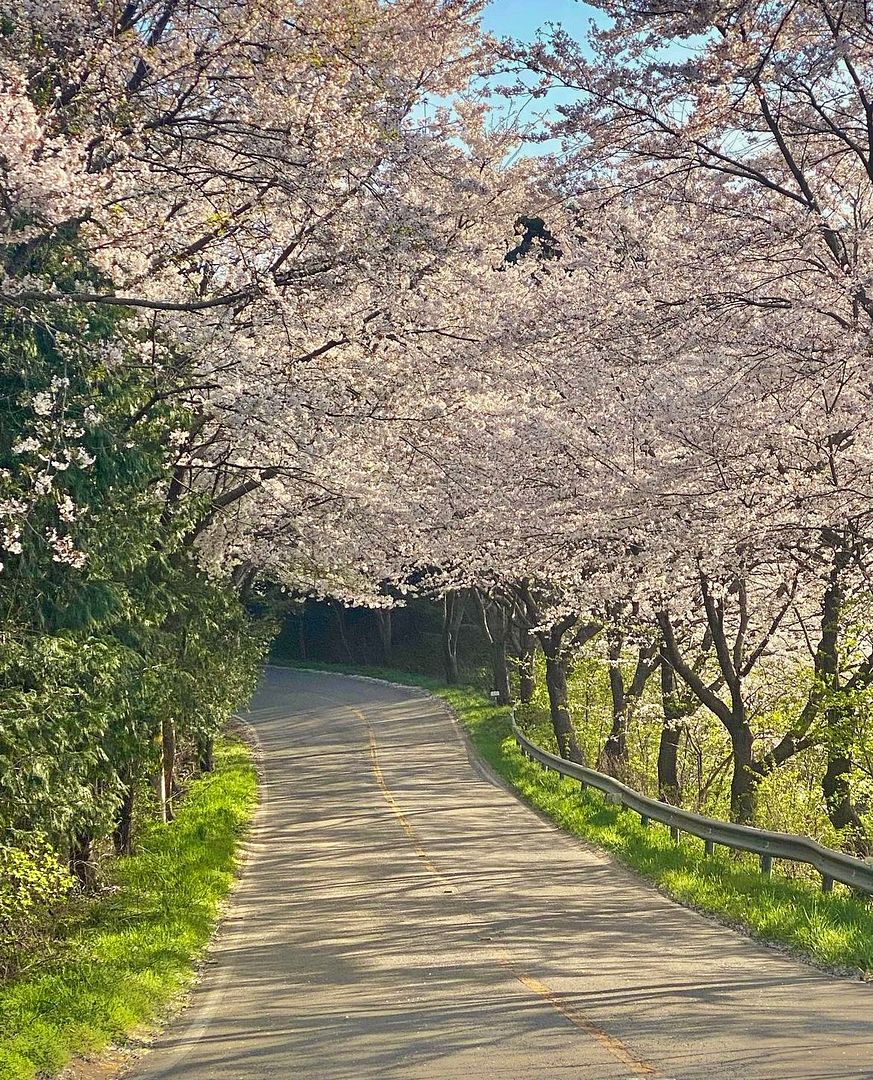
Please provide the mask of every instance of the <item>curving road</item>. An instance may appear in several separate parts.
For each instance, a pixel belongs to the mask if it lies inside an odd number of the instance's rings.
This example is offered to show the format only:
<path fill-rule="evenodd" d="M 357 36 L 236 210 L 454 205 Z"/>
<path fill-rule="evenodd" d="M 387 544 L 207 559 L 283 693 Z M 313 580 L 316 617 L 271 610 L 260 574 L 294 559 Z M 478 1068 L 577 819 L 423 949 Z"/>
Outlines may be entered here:
<path fill-rule="evenodd" d="M 441 703 L 410 691 L 341 676 L 269 669 L 248 716 L 262 742 L 266 781 L 247 868 L 191 1004 L 135 1069 L 136 1080 L 373 1080 L 492 1080 L 622 1080 L 633 1077 L 685 1080 L 873 1077 L 873 990 L 861 983 L 828 978 L 671 903 L 610 861 L 553 828 L 478 771 Z"/>

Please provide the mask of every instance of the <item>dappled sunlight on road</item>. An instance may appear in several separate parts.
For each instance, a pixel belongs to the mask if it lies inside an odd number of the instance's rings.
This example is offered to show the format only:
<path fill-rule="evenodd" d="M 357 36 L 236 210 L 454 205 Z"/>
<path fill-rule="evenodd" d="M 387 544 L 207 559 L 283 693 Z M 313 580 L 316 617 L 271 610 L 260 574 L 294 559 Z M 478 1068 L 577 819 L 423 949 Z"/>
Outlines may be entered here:
<path fill-rule="evenodd" d="M 265 753 L 264 795 L 249 865 L 210 964 L 189 1008 L 136 1073 L 143 1080 L 173 1075 L 198 1080 L 234 1077 L 360 1078 L 563 1077 L 586 1080 L 729 1078 L 834 1078 L 873 1076 L 873 998 L 865 986 L 823 976 L 671 903 L 606 858 L 556 830 L 472 768 L 464 744 L 441 702 L 369 681 L 271 668 L 249 714 Z"/>

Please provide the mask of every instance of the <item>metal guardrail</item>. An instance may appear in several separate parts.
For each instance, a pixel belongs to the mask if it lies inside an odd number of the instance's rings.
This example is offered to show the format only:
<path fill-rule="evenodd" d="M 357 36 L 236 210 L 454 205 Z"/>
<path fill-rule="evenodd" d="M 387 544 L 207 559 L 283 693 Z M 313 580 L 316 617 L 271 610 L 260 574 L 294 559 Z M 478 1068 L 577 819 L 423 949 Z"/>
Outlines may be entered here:
<path fill-rule="evenodd" d="M 706 854 L 712 854 L 716 844 L 737 850 L 750 852 L 759 855 L 762 873 L 770 874 L 773 858 L 812 865 L 821 874 L 823 890 L 830 891 L 835 881 L 873 895 L 873 862 L 853 857 L 823 846 L 809 838 L 798 835 L 769 831 L 711 818 L 642 795 L 610 776 L 566 760 L 540 749 L 520 731 L 513 717 L 512 732 L 521 752 L 529 758 L 562 775 L 579 781 L 583 788 L 592 787 L 604 793 L 610 801 L 630 809 L 639 815 L 644 826 L 654 821 L 668 825 L 675 842 L 684 832 L 704 840 Z"/>

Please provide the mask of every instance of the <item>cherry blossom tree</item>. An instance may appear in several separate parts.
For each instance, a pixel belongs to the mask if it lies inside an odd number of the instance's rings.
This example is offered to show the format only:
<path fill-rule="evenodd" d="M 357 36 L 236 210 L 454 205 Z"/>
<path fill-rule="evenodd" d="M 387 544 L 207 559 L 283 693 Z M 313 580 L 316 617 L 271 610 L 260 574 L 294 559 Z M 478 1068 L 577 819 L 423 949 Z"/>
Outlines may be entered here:
<path fill-rule="evenodd" d="M 608 210 L 639 246 L 636 266 L 661 273 L 640 293 L 617 292 L 643 319 L 626 319 L 615 335 L 620 352 L 630 343 L 654 362 L 636 367 L 646 388 L 629 417 L 640 454 L 654 456 L 643 518 L 681 525 L 684 542 L 661 565 L 695 589 L 695 558 L 704 551 L 709 572 L 727 584 L 739 561 L 762 580 L 772 581 L 771 596 L 802 581 L 779 636 L 789 652 L 807 640 L 815 687 L 799 729 L 824 710 L 834 727 L 825 794 L 834 824 L 858 824 L 847 789 L 849 760 L 833 695 L 865 678 L 866 654 L 836 614 L 838 596 L 855 593 L 869 573 L 869 382 L 866 375 L 870 328 L 867 274 L 869 236 L 871 115 L 867 88 L 873 43 L 863 10 L 843 3 L 685 3 L 669 5 L 601 3 L 606 18 L 581 44 L 559 29 L 529 47 L 507 47 L 504 54 L 540 79 L 534 92 L 575 91 L 575 100 L 557 105 L 549 136 L 564 139 L 562 171 L 568 193 Z M 761 633 L 781 609 L 768 602 L 762 607 Z"/>
<path fill-rule="evenodd" d="M 493 651 L 496 690 L 508 697 L 505 654 L 512 637 L 529 660 L 531 640 L 542 648 L 555 737 L 561 754 L 582 760 L 566 680 L 584 647 L 607 665 L 613 698 L 612 729 L 598 756 L 604 767 L 623 774 L 634 716 L 658 666 L 663 706 L 661 795 L 676 799 L 676 732 L 695 706 L 715 716 L 732 754 L 731 814 L 751 821 L 758 787 L 772 771 L 814 745 L 828 748 L 823 793 L 834 826 L 861 835 L 863 822 L 852 800 L 853 724 L 873 683 L 873 643 L 864 627 L 873 549 L 869 270 L 873 119 L 867 91 L 873 44 L 867 23 L 852 6 L 831 2 L 601 3 L 608 20 L 580 44 L 559 30 L 530 46 L 504 45 L 504 62 L 525 69 L 525 93 L 564 92 L 546 135 L 564 140 L 561 156 L 520 157 L 521 132 L 497 125 L 471 80 L 491 72 L 497 52 L 481 32 L 474 0 L 403 0 L 399 3 L 249 0 L 1 4 L 8 31 L 0 39 L 0 212 L 3 310 L 49 337 L 60 367 L 70 340 L 47 329 L 69 318 L 99 354 L 99 366 L 136 385 L 113 420 L 113 438 L 137 447 L 161 430 L 159 475 L 145 495 L 156 550 L 188 558 L 242 590 L 263 574 L 295 592 L 387 610 L 414 589 L 445 597 L 449 676 L 463 597 L 475 600 Z M 88 512 L 67 480 L 90 469 L 89 433 L 97 422 L 58 369 L 19 410 L 10 474 L 0 477 L 0 527 L 7 556 L 21 558 L 39 520 L 40 544 L 60 566 L 88 572 Z M 776 658 L 806 679 L 802 706 L 775 731 L 757 727 L 765 666 Z M 112 333 L 89 332 L 98 319 L 112 321 Z"/>

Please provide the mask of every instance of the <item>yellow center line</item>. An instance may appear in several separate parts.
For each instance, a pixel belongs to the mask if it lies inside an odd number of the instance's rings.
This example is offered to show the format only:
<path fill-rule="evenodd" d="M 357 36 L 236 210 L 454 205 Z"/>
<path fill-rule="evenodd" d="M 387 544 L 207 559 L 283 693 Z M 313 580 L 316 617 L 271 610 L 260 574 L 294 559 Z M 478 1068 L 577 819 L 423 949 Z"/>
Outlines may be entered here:
<path fill-rule="evenodd" d="M 390 808 L 404 830 L 417 856 L 419 856 L 427 869 L 441 880 L 448 884 L 448 880 L 435 865 L 419 841 L 415 829 L 404 814 L 385 780 L 378 757 L 378 749 L 373 729 L 370 723 L 360 711 L 352 709 L 353 713 L 363 720 L 368 732 L 372 767 L 379 788 Z"/>
<path fill-rule="evenodd" d="M 539 979 L 522 971 L 505 948 L 498 947 L 493 950 L 499 963 L 524 987 L 544 1000 L 557 1012 L 577 1028 L 594 1039 L 637 1077 L 657 1078 L 661 1074 L 654 1065 L 636 1055 L 618 1039 L 597 1025 L 569 1001 Z M 364 723 L 368 734 L 372 769 L 378 786 L 389 807 L 406 834 L 416 854 L 422 861 L 426 868 L 455 892 L 448 879 L 433 862 L 419 840 L 415 829 L 403 812 L 385 779 L 379 760 L 378 746 L 372 724 L 361 711 L 351 708 L 352 713 Z"/>
<path fill-rule="evenodd" d="M 546 1001 L 561 1015 L 576 1027 L 594 1039 L 636 1076 L 651 1078 L 660 1076 L 659 1070 L 651 1063 L 637 1056 L 617 1038 L 590 1020 L 583 1012 L 538 978 L 518 971 L 514 962 L 508 954 L 501 958 L 501 962 L 509 969 L 520 983 Z"/>

